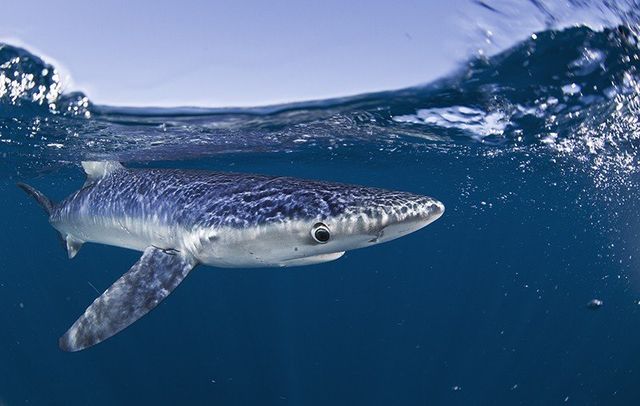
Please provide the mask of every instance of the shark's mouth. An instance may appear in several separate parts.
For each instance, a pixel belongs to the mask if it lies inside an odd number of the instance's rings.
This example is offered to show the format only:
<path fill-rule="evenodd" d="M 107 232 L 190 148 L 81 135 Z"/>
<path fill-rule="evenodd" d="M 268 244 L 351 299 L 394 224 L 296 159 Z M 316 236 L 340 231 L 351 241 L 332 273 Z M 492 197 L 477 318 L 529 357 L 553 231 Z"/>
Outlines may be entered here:
<path fill-rule="evenodd" d="M 311 256 L 283 261 L 279 263 L 279 266 L 284 267 L 290 267 L 316 264 L 335 260 L 343 256 L 345 252 L 344 251 L 338 252 Z"/>

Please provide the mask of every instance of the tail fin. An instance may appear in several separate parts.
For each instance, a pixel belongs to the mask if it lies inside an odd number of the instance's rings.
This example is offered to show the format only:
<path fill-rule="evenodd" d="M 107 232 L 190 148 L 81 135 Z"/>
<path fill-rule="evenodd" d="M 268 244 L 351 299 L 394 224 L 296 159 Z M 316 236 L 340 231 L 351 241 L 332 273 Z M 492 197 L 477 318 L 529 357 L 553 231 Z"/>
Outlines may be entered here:
<path fill-rule="evenodd" d="M 18 183 L 16 185 L 24 191 L 38 202 L 48 215 L 51 215 L 54 208 L 53 202 L 42 193 L 29 185 L 22 183 Z M 83 242 L 69 235 L 59 234 L 60 240 L 62 244 L 66 249 L 69 259 L 73 258 L 81 247 Z"/>
<path fill-rule="evenodd" d="M 18 183 L 16 185 L 24 191 L 38 202 L 49 216 L 53 210 L 54 206 L 50 199 L 43 194 L 39 191 L 32 187 L 24 183 Z"/>

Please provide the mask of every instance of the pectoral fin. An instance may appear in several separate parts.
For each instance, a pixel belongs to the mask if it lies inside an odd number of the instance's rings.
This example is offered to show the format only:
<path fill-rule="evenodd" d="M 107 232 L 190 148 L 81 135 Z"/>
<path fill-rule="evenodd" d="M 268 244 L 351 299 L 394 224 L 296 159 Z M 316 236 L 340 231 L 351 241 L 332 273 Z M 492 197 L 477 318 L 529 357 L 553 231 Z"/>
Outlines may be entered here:
<path fill-rule="evenodd" d="M 65 351 L 78 351 L 97 344 L 121 331 L 153 309 L 175 289 L 197 263 L 194 259 L 186 257 L 180 254 L 170 254 L 153 247 L 149 247 L 144 252 L 139 261 L 90 305 L 83 314 L 59 340 L 60 348 Z"/>

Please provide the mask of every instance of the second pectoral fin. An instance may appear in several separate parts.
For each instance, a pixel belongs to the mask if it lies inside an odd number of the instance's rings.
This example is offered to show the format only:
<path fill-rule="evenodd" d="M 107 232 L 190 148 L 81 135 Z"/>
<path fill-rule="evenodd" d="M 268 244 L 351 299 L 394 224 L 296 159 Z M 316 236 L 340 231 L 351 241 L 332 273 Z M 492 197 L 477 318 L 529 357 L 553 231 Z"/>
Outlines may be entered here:
<path fill-rule="evenodd" d="M 154 308 L 175 289 L 197 263 L 193 258 L 184 256 L 179 253 L 169 253 L 154 247 L 148 247 L 138 262 L 90 305 L 59 341 L 60 348 L 66 351 L 78 351 L 99 343 L 123 330 Z"/>

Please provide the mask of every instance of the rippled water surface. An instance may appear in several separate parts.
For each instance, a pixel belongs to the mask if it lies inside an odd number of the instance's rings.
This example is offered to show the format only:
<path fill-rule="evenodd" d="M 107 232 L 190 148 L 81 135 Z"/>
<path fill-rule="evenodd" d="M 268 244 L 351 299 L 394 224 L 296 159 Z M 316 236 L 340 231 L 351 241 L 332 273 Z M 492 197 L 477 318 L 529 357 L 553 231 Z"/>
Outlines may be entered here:
<path fill-rule="evenodd" d="M 635 24 L 624 24 L 596 30 L 583 25 L 544 30 L 493 56 L 477 56 L 445 78 L 423 86 L 338 99 L 248 109 L 134 108 L 95 105 L 85 94 L 64 92 L 56 69 L 28 51 L 0 44 L 0 145 L 3 201 L 0 274 L 0 404 L 279 404 L 637 404 L 640 400 L 640 314 L 639 241 L 640 49 Z M 427 194 L 442 200 L 448 209 L 440 220 L 420 232 L 381 246 L 347 253 L 340 261 L 302 268 L 245 270 L 197 269 L 160 308 L 112 340 L 76 355 L 58 351 L 57 339 L 90 302 L 136 261 L 139 253 L 89 244 L 70 262 L 40 210 L 13 185 L 26 180 L 57 201 L 83 185 L 79 160 L 117 159 L 132 167 L 176 167 L 275 174 L 362 184 Z"/>

